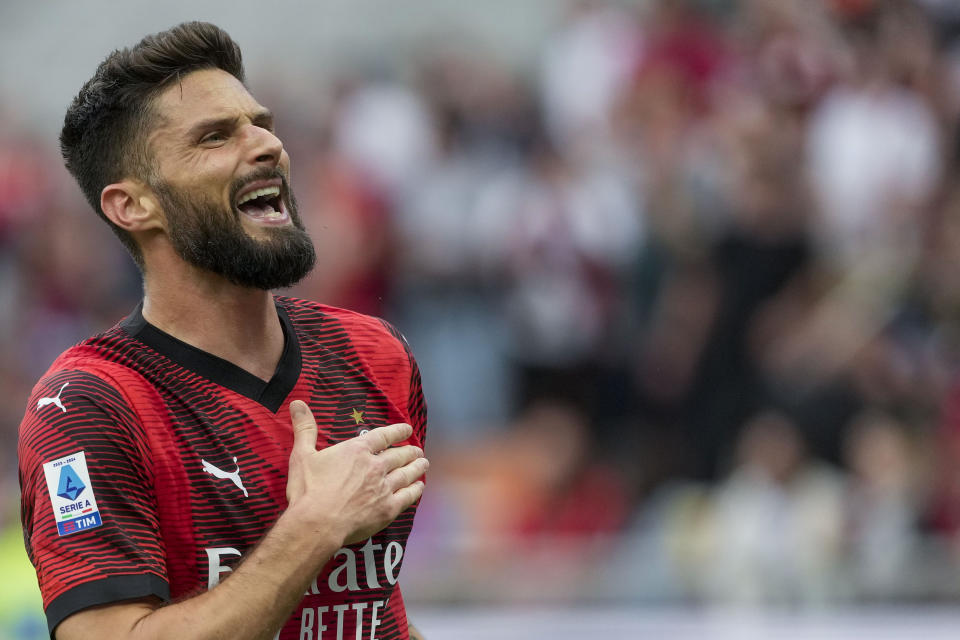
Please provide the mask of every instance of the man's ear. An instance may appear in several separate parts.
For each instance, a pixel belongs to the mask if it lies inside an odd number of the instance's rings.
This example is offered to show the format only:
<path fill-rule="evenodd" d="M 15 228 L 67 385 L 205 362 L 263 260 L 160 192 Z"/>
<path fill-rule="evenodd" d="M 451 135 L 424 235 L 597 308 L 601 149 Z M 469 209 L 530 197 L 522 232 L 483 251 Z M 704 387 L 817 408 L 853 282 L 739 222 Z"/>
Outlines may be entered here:
<path fill-rule="evenodd" d="M 102 190 L 100 203 L 102 210 L 109 220 L 119 227 L 129 232 L 133 232 L 164 228 L 164 219 L 160 208 L 152 191 L 145 184 L 133 180 L 127 179 L 122 181 L 108 185 Z"/>

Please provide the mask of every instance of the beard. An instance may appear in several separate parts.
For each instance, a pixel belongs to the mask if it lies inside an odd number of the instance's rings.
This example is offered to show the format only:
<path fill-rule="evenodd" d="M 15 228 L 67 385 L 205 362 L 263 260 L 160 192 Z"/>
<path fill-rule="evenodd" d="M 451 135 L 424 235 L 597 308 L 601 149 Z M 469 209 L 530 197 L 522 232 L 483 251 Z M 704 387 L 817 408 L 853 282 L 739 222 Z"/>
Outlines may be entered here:
<path fill-rule="evenodd" d="M 298 213 L 296 202 L 285 175 L 274 169 L 257 172 L 232 184 L 230 202 L 236 202 L 236 194 L 251 181 L 280 177 L 282 181 L 281 196 L 293 224 L 281 227 L 264 227 L 264 237 L 254 238 L 244 230 L 237 209 L 225 209 L 223 205 L 210 198 L 194 197 L 187 193 L 179 192 L 162 182 L 152 185 L 168 220 L 168 232 L 173 248 L 183 260 L 196 267 L 219 275 L 237 286 L 267 290 L 290 287 L 304 278 L 313 268 L 316 258 L 315 249 Z"/>

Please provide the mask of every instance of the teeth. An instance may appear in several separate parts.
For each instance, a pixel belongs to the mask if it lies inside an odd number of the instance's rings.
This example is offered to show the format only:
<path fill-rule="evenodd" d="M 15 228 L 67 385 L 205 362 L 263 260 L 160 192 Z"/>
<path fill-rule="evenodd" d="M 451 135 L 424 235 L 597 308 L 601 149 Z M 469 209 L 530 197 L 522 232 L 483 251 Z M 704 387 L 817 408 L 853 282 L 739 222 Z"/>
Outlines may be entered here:
<path fill-rule="evenodd" d="M 280 188 L 275 186 L 273 187 L 268 187 L 254 190 L 245 194 L 241 197 L 239 199 L 237 203 L 239 205 L 259 197 L 268 196 L 275 197 L 280 195 Z"/>

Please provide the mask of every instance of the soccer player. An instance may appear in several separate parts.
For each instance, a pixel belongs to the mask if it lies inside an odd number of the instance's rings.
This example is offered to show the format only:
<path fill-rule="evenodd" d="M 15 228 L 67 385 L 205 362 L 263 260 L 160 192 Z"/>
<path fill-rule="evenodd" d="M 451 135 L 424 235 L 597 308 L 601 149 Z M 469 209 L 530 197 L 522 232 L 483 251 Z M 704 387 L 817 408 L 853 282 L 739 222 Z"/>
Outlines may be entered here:
<path fill-rule="evenodd" d="M 126 246 L 143 272 L 143 303 L 118 325 L 63 352 L 35 387 L 21 426 L 19 448 L 23 524 L 27 548 L 38 575 L 51 635 L 59 639 L 258 638 L 381 640 L 419 637 L 407 622 L 398 576 L 428 464 L 422 453 L 426 416 L 417 366 L 402 336 L 379 319 L 270 293 L 299 281 L 314 264 L 314 248 L 302 225 L 290 184 L 290 160 L 274 131 L 272 114 L 246 91 L 240 50 L 224 31 L 207 23 L 185 23 L 108 56 L 69 107 L 60 139 L 65 162 L 91 204 Z"/>

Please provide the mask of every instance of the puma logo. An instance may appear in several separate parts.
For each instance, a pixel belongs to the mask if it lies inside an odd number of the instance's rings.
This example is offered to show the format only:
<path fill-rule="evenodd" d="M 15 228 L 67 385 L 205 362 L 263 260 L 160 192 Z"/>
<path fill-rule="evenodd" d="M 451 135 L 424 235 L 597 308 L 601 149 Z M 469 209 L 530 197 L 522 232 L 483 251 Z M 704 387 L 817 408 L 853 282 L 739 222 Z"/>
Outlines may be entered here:
<path fill-rule="evenodd" d="M 43 397 L 38 400 L 37 409 L 38 410 L 48 405 L 52 404 L 60 408 L 62 412 L 66 413 L 67 410 L 61 401 L 61 396 L 64 390 L 70 383 L 64 383 L 55 397 Z"/>
<path fill-rule="evenodd" d="M 220 479 L 229 479 L 242 491 L 245 497 L 248 497 L 248 492 L 243 485 L 240 475 L 240 470 L 237 461 L 237 457 L 233 457 L 233 462 L 237 467 L 235 471 L 231 472 L 227 472 L 209 463 L 202 458 L 201 461 L 204 471 Z"/>

